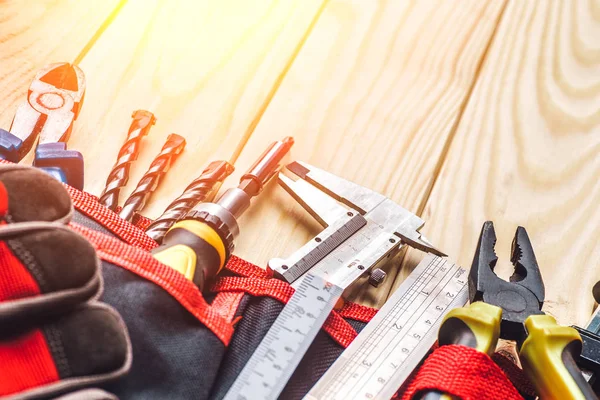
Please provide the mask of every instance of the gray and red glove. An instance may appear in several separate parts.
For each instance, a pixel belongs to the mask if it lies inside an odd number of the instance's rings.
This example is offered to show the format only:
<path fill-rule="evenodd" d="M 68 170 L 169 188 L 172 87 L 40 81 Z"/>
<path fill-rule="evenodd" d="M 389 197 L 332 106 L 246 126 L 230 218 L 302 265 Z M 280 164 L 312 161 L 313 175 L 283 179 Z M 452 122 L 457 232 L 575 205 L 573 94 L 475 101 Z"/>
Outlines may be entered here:
<path fill-rule="evenodd" d="M 60 399 L 114 399 L 115 397 L 99 390 L 74 391 L 115 379 L 127 373 L 131 364 L 131 346 L 125 325 L 119 315 L 113 308 L 97 301 L 101 293 L 102 279 L 99 269 L 100 264 L 93 247 L 87 240 L 67 227 L 73 212 L 71 200 L 63 185 L 45 173 L 34 168 L 16 165 L 1 165 L 0 170 L 0 399 L 19 399 L 50 398 L 69 393 Z"/>

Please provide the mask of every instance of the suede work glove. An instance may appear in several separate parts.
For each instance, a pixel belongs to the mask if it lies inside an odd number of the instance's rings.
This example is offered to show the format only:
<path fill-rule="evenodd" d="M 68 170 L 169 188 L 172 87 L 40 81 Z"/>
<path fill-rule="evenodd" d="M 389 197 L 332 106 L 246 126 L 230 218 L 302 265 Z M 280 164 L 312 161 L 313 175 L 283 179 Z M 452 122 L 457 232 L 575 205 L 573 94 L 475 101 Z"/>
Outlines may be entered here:
<path fill-rule="evenodd" d="M 34 168 L 16 165 L 1 165 L 0 170 L 0 399 L 13 399 L 54 398 L 60 395 L 65 399 L 116 399 L 111 395 L 97 389 L 74 391 L 115 379 L 127 373 L 131 364 L 131 346 L 124 322 L 114 309 L 97 301 L 101 293 L 102 280 L 95 250 L 87 240 L 67 227 L 73 212 L 71 200 L 63 185 L 45 173 Z"/>

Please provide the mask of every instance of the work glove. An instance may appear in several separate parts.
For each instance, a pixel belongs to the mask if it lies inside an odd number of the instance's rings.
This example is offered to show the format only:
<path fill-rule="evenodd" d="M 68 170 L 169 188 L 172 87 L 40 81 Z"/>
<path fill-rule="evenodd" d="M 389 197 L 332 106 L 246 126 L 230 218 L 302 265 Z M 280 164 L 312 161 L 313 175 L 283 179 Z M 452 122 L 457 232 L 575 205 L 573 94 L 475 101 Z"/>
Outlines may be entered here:
<path fill-rule="evenodd" d="M 96 389 L 75 391 L 116 379 L 127 373 L 131 364 L 131 346 L 124 322 L 114 309 L 97 301 L 101 293 L 102 279 L 99 268 L 100 264 L 93 247 L 87 240 L 67 227 L 73 213 L 71 200 L 63 185 L 42 171 L 29 167 L 3 164 L 0 168 L 0 399 L 60 398 L 65 400 L 76 399 L 116 399 L 112 395 Z"/>

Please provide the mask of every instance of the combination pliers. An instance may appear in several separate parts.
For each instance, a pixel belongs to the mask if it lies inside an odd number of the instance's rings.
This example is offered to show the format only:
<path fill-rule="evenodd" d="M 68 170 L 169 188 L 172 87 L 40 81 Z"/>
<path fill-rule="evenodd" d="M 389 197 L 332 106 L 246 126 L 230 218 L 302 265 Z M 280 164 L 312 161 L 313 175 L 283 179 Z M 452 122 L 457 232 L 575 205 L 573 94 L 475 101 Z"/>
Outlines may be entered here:
<path fill-rule="evenodd" d="M 498 338 L 516 341 L 521 363 L 541 399 L 596 399 L 595 394 L 584 378 L 576 363 L 581 353 L 582 339 L 578 332 L 572 327 L 558 325 L 555 319 L 542 311 L 545 294 L 544 284 L 531 242 L 525 228 L 518 226 L 512 244 L 511 261 L 515 269 L 508 282 L 497 276 L 494 271 L 498 258 L 495 252 L 496 237 L 493 223 L 489 221 L 483 225 L 468 279 L 470 305 L 450 311 L 441 325 L 438 337 L 440 344 L 462 344 L 492 355 L 495 350 Z"/>

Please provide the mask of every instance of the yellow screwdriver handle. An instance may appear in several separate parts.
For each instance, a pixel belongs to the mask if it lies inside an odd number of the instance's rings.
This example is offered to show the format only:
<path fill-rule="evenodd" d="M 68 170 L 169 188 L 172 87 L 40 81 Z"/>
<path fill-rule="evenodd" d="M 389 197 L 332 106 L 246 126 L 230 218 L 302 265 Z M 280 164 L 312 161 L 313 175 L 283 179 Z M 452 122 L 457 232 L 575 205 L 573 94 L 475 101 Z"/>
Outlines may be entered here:
<path fill-rule="evenodd" d="M 482 302 L 476 302 L 467 306 L 451 310 L 444 318 L 440 327 L 438 334 L 438 342 L 440 346 L 454 344 L 464 345 L 485 353 L 489 355 L 493 354 L 496 348 L 500 332 L 500 328 L 502 313 L 502 308 Z M 454 396 L 436 391 L 424 392 L 414 398 L 421 400 L 454 400 Z"/>
<path fill-rule="evenodd" d="M 188 279 L 192 281 L 203 291 L 206 279 L 217 275 L 226 263 L 226 248 L 221 237 L 212 227 L 205 223 L 197 220 L 188 219 L 176 223 L 166 234 L 161 245 L 152 251 L 154 258 L 180 272 Z"/>
<path fill-rule="evenodd" d="M 597 398 L 591 388 L 583 377 L 575 361 L 580 355 L 582 347 L 582 341 L 580 335 L 574 328 L 558 325 L 555 319 L 548 315 L 531 315 L 525 320 L 525 325 L 528 335 L 520 349 L 520 359 L 524 369 L 535 387 L 538 394 L 542 400 L 574 400 L 593 399 Z"/>

